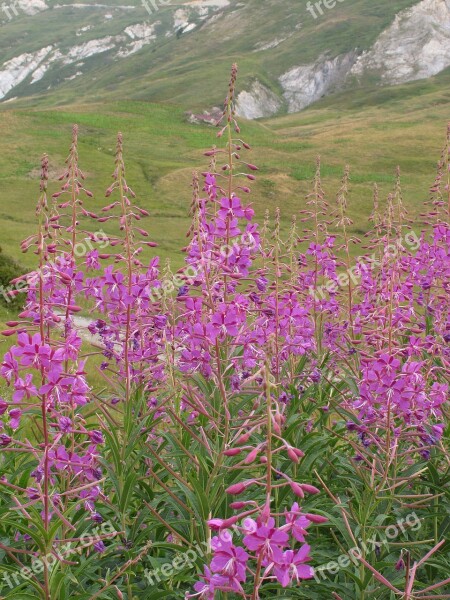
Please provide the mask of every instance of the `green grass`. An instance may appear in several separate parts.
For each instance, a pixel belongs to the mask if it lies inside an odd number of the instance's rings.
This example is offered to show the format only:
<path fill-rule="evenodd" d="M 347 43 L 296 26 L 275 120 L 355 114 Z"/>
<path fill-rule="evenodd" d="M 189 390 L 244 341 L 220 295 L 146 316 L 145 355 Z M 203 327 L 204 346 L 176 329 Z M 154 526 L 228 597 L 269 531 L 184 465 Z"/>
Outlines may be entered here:
<path fill-rule="evenodd" d="M 6 104 L 0 112 L 2 135 L 0 142 L 0 176 L 3 192 L 0 203 L 1 248 L 30 269 L 36 264 L 33 253 L 19 255 L 19 244 L 35 227 L 34 209 L 39 187 L 38 177 L 40 157 L 43 152 L 49 153 L 51 170 L 50 194 L 59 189 L 56 177 L 62 170 L 70 141 L 71 125 L 76 122 L 80 125 L 80 165 L 87 175 L 86 185 L 96 195 L 87 205 L 95 212 L 105 203 L 104 191 L 110 183 L 116 134 L 119 129 L 124 133 L 128 181 L 137 193 L 139 202 L 152 213 L 146 224 L 163 260 L 169 257 L 177 268 L 184 258 L 179 250 L 186 242 L 185 234 L 189 227 L 188 210 L 191 198 L 191 178 L 194 170 L 204 170 L 209 161 L 201 152 L 217 142 L 213 127 L 193 125 L 187 122 L 182 108 L 172 105 L 130 101 L 121 101 L 45 109 L 11 109 Z M 324 187 L 332 203 L 345 165 L 350 163 L 352 176 L 350 214 L 354 221 L 354 231 L 365 231 L 371 208 L 373 182 L 380 184 L 382 197 L 386 197 L 391 189 L 397 164 L 401 166 L 406 202 L 413 218 L 417 217 L 433 180 L 435 167 L 443 142 L 448 111 L 444 100 L 448 95 L 450 74 L 446 73 L 425 84 L 419 82 L 393 89 L 382 104 L 372 105 L 370 92 L 366 94 L 367 106 L 363 106 L 363 92 L 335 95 L 333 105 L 329 98 L 301 113 L 264 121 L 242 123 L 242 135 L 252 146 L 251 161 L 259 165 L 260 173 L 251 198 L 259 221 L 267 208 L 273 216 L 276 206 L 281 207 L 284 230 L 288 227 L 292 215 L 304 209 L 317 154 L 322 156 Z M 112 225 L 104 224 L 105 231 L 112 231 Z"/>

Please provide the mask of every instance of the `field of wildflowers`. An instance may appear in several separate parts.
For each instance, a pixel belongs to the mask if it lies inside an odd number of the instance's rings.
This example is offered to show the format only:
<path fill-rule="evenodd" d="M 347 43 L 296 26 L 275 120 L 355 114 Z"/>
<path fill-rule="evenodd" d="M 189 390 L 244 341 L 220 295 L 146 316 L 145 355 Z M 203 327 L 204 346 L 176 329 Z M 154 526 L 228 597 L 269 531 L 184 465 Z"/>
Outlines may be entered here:
<path fill-rule="evenodd" d="M 36 254 L 36 270 L 13 281 L 10 293 L 17 298 L 26 287 L 26 305 L 2 334 L 14 342 L 2 358 L 0 372 L 8 391 L 0 401 L 0 597 L 17 600 L 115 599 L 264 599 L 407 600 L 450 597 L 450 469 L 448 409 L 450 350 L 450 127 L 421 223 L 410 222 L 398 172 L 396 185 L 385 202 L 374 188 L 373 210 L 366 235 L 360 240 L 349 233 L 350 168 L 344 167 L 341 186 L 333 200 L 324 198 L 319 158 L 306 209 L 295 216 L 288 236 L 280 231 L 280 211 L 257 226 L 248 197 L 259 168 L 250 162 L 250 145 L 243 139 L 233 111 L 237 70 L 234 65 L 216 146 L 205 153 L 207 168 L 192 179 L 191 225 L 184 248 L 185 266 L 174 273 L 169 263 L 160 265 L 144 221 L 149 215 L 136 197 L 126 176 L 123 135 L 118 133 L 112 182 L 106 191 L 108 204 L 94 214 L 79 152 L 76 125 L 59 192 L 48 191 L 48 156 L 42 158 L 36 232 L 22 242 L 22 249 Z M 98 232 L 106 222 L 116 223 L 118 233 L 98 236 L 85 224 L 94 221 Z M 99 390 L 90 385 L 87 373 L 94 361 L 103 383 Z M 79 326 L 80 315 L 89 316 L 89 350 Z M 360 248 L 356 262 L 351 245 Z"/>

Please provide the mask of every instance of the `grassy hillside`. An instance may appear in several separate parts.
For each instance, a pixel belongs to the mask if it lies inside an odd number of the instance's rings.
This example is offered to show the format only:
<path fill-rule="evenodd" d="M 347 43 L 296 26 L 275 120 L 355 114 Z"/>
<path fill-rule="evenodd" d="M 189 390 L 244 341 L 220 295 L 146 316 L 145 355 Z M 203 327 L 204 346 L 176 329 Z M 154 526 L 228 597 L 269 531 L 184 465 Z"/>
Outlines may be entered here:
<path fill-rule="evenodd" d="M 315 20 L 306 9 L 307 0 L 248 0 L 244 3 L 232 0 L 228 7 L 216 12 L 212 20 L 202 22 L 198 13 L 187 10 L 188 19 L 197 26 L 193 31 L 179 36 L 175 35 L 174 12 L 181 7 L 186 8 L 187 2 L 174 1 L 149 15 L 139 1 L 133 9 L 120 9 L 117 2 L 109 2 L 110 9 L 94 3 L 88 8 L 75 8 L 66 2 L 49 2 L 54 8 L 33 16 L 20 15 L 3 25 L 0 46 L 2 61 L 52 45 L 65 55 L 75 45 L 122 34 L 127 26 L 143 22 L 155 24 L 156 39 L 135 54 L 124 59 L 117 58 L 117 48 L 65 66 L 57 61 L 52 64 L 42 79 L 30 85 L 31 75 L 9 93 L 8 98 L 33 95 L 33 103 L 52 105 L 70 103 L 75 96 L 82 102 L 127 99 L 154 101 L 171 101 L 188 108 L 204 107 L 222 101 L 223 75 L 233 61 L 239 62 L 241 69 L 242 90 L 256 77 L 280 95 L 278 76 L 295 66 L 312 62 L 325 53 L 331 57 L 356 49 L 361 51 L 370 47 L 380 33 L 392 22 L 399 11 L 415 4 L 418 0 L 347 0 Z M 260 47 L 274 42 L 279 45 L 264 50 Z M 84 74 L 74 79 L 69 79 L 79 71 Z"/>
<path fill-rule="evenodd" d="M 292 215 L 304 207 L 304 196 L 308 191 L 316 154 L 322 154 L 325 188 L 332 201 L 346 162 L 352 166 L 352 196 L 349 210 L 355 222 L 354 232 L 364 232 L 370 209 L 373 183 L 378 182 L 385 196 L 390 189 L 396 164 L 401 165 L 406 199 L 413 216 L 418 214 L 433 177 L 449 114 L 448 109 L 450 72 L 428 82 L 410 84 L 389 90 L 337 95 L 302 113 L 260 122 L 243 122 L 243 136 L 253 145 L 252 160 L 259 165 L 260 171 L 253 195 L 257 215 L 261 218 L 266 207 L 273 213 L 276 206 L 280 206 L 286 228 Z M 55 110 L 0 110 L 2 134 L 0 141 L 0 174 L 3 193 L 0 202 L 1 245 L 6 253 L 18 257 L 18 242 L 32 231 L 34 226 L 34 206 L 38 191 L 39 159 L 43 151 L 50 155 L 52 192 L 59 188 L 55 178 L 61 171 L 70 139 L 71 123 L 80 124 L 80 161 L 87 174 L 87 185 L 95 194 L 91 209 L 102 207 L 104 190 L 109 185 L 116 131 L 124 131 L 128 176 L 143 205 L 151 210 L 148 226 L 163 258 L 170 257 L 179 265 L 181 258 L 177 250 L 184 244 L 184 235 L 188 227 L 188 211 L 192 170 L 205 168 L 207 160 L 201 152 L 216 142 L 214 128 L 189 124 L 182 109 L 175 106 L 130 101 L 100 104 L 76 105 Z M 33 255 L 27 254 L 20 259 L 27 267 L 34 264 Z"/>

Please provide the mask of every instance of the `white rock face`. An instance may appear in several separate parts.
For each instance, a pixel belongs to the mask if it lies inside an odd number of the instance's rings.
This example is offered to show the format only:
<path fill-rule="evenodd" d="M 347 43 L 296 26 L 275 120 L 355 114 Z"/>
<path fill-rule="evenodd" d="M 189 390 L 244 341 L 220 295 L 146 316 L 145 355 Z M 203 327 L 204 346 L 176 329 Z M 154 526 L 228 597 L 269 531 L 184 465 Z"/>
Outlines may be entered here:
<path fill-rule="evenodd" d="M 251 86 L 249 91 L 244 91 L 240 92 L 236 100 L 236 112 L 238 116 L 248 119 L 254 119 L 271 116 L 275 114 L 280 110 L 282 103 L 278 97 L 269 89 L 256 80 Z"/>
<path fill-rule="evenodd" d="M 88 31 L 94 27 L 92 25 L 88 25 L 88 26 L 83 27 L 76 31 L 76 36 L 80 36 L 87 32 Z"/>
<path fill-rule="evenodd" d="M 389 85 L 430 77 L 450 66 L 450 0 L 418 0 L 414 6 L 399 13 L 393 23 L 379 36 L 373 47 L 357 58 L 356 51 L 332 58 L 333 48 L 309 64 L 296 64 L 279 78 L 283 93 L 282 99 L 258 81 L 254 81 L 248 89 L 240 93 L 237 99 L 237 111 L 240 116 L 251 119 L 266 117 L 277 113 L 284 105 L 291 112 L 299 111 L 333 91 L 355 82 L 354 79 L 370 74 L 382 84 Z M 57 43 L 40 49 L 30 46 L 25 53 L 0 64 L 0 100 L 25 81 L 31 84 L 50 78 L 49 70 L 55 70 L 55 85 L 60 78 L 56 70 L 75 63 L 70 75 L 80 76 L 80 62 L 90 57 L 109 52 L 108 57 L 119 61 L 139 51 L 145 46 L 181 33 L 196 32 L 196 25 L 209 26 L 226 14 L 223 10 L 231 6 L 236 9 L 244 5 L 226 0 L 173 0 L 166 6 L 172 11 L 172 19 L 167 29 L 162 31 L 161 22 L 131 24 L 118 34 L 91 40 L 93 24 L 74 29 L 73 47 L 61 49 Z M 56 6 L 48 0 L 16 0 L 17 10 L 31 16 L 42 11 L 70 6 L 84 13 L 91 9 L 102 9 L 103 17 L 116 17 L 117 11 L 136 11 L 137 5 L 126 4 L 113 7 L 104 0 L 60 0 Z M 281 45 L 294 33 L 275 33 L 253 46 L 253 52 L 267 52 Z M 300 22 L 294 29 L 302 28 Z"/>
<path fill-rule="evenodd" d="M 2 65 L 0 71 L 0 100 L 4 97 L 14 88 L 31 75 L 31 84 L 38 82 L 43 78 L 51 66 L 58 63 L 66 66 L 77 62 L 80 67 L 82 60 L 114 49 L 118 49 L 117 56 L 121 58 L 128 56 L 139 50 L 145 45 L 151 43 L 156 37 L 154 30 L 159 21 L 149 26 L 145 24 L 137 24 L 126 29 L 123 35 L 112 36 L 91 40 L 85 43 L 74 46 L 64 54 L 58 49 L 52 46 L 48 46 L 33 53 L 23 54 L 10 60 Z M 82 72 L 76 72 L 78 76 Z"/>
<path fill-rule="evenodd" d="M 181 9 L 179 9 L 175 11 L 174 16 L 174 29 L 178 29 L 183 26 L 188 24 L 188 22 L 189 14 L 187 10 Z"/>
<path fill-rule="evenodd" d="M 118 37 L 108 36 L 103 38 L 91 40 L 83 44 L 72 47 L 63 59 L 63 63 L 67 65 L 92 56 L 98 54 L 105 52 L 115 47 L 115 43 Z"/>
<path fill-rule="evenodd" d="M 174 29 L 178 30 L 182 29 L 184 33 L 191 31 L 195 28 L 195 24 L 188 22 L 193 13 L 202 20 L 206 20 L 208 17 L 210 12 L 215 12 L 220 9 L 228 7 L 231 1 L 227 0 L 191 0 L 189 1 L 181 2 L 182 8 L 176 9 L 173 16 L 174 22 Z"/>
<path fill-rule="evenodd" d="M 58 4 L 54 6 L 55 9 L 66 8 L 69 6 L 72 8 L 82 8 L 80 9 L 89 8 L 87 9 L 96 8 L 102 8 L 111 9 L 112 7 L 107 4 L 102 4 L 86 2 L 84 3 L 73 3 L 69 2 L 65 4 Z M 115 6 L 114 8 L 122 10 L 135 10 L 137 6 L 129 5 L 122 5 L 120 6 Z M 23 1 L 29 1 L 25 0 Z"/>
<path fill-rule="evenodd" d="M 83 73 L 82 71 L 77 71 L 76 73 L 71 76 L 65 78 L 66 81 L 70 81 L 75 79 L 80 76 L 84 74 Z"/>
<path fill-rule="evenodd" d="M 17 4 L 24 13 L 31 16 L 48 9 L 48 7 L 44 0 L 17 0 Z"/>
<path fill-rule="evenodd" d="M 156 26 L 160 24 L 160 20 L 151 24 L 146 23 L 138 24 L 128 27 L 124 31 L 125 34 L 129 36 L 132 42 L 128 43 L 126 47 L 120 49 L 117 54 L 120 59 L 131 55 L 138 51 L 152 41 L 156 39 L 156 35 L 155 32 Z"/>
<path fill-rule="evenodd" d="M 333 59 L 327 59 L 323 56 L 319 58 L 317 62 L 308 65 L 296 67 L 281 76 L 279 80 L 284 91 L 284 97 L 287 102 L 289 112 L 295 112 L 299 111 L 313 103 L 332 90 L 340 87 L 354 64 L 356 59 L 356 54 L 352 52 L 347 54 L 339 56 Z"/>
<path fill-rule="evenodd" d="M 156 23 L 151 24 L 145 23 L 137 24 L 127 27 L 124 31 L 132 40 L 137 39 L 143 39 L 150 38 L 154 35 L 155 27 Z"/>
<path fill-rule="evenodd" d="M 6 96 L 10 90 L 17 86 L 36 70 L 45 58 L 51 53 L 53 46 L 50 45 L 33 53 L 25 53 L 10 60 L 3 64 L 0 71 L 0 99 Z"/>
<path fill-rule="evenodd" d="M 229 0 L 191 0 L 182 3 L 192 8 L 210 7 L 215 8 L 225 8 L 229 6 L 230 2 Z"/>
<path fill-rule="evenodd" d="M 46 73 L 53 63 L 63 58 L 62 54 L 59 50 L 55 50 L 45 57 L 45 59 L 38 68 L 34 71 L 32 75 L 31 84 L 33 84 L 42 79 Z"/>
<path fill-rule="evenodd" d="M 393 24 L 382 33 L 372 48 L 361 56 L 352 69 L 352 73 L 359 76 L 368 71 L 377 71 L 381 73 L 382 82 L 386 84 L 397 84 L 429 77 L 435 75 L 450 65 L 450 0 L 423 0 L 417 5 L 398 14 Z"/>
<path fill-rule="evenodd" d="M 284 37 L 279 39 L 278 38 L 273 40 L 269 42 L 260 42 L 255 45 L 255 49 L 252 51 L 256 52 L 263 51 L 275 48 L 279 46 L 281 44 L 288 39 L 288 37 Z"/>

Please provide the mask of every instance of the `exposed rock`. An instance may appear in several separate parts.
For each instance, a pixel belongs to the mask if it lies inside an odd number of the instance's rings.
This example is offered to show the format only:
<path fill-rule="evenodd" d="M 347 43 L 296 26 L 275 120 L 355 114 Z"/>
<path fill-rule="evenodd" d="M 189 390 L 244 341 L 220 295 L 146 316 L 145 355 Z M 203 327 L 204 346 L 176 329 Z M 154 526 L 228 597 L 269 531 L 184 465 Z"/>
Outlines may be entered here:
<path fill-rule="evenodd" d="M 279 78 L 283 94 L 283 98 L 257 80 L 237 97 L 237 111 L 240 116 L 253 119 L 274 115 L 287 105 L 289 112 L 301 110 L 322 97 L 355 82 L 355 78 L 370 75 L 370 81 L 378 80 L 382 84 L 396 84 L 432 76 L 450 66 L 450 0 L 418 0 L 414 6 L 399 13 L 392 24 L 380 35 L 372 47 L 357 58 L 356 51 L 333 57 L 331 48 L 310 64 L 296 64 Z M 123 31 L 96 39 L 90 39 L 89 31 L 95 27 L 92 23 L 75 29 L 73 40 L 66 45 L 58 42 L 40 49 L 30 45 L 27 51 L 0 64 L 0 100 L 10 94 L 14 88 L 24 83 L 33 84 L 43 79 L 42 88 L 89 73 L 89 64 L 81 74 L 79 61 L 101 54 L 105 55 L 104 64 L 109 64 L 110 59 L 121 60 L 137 52 L 147 45 L 190 32 L 195 36 L 198 29 L 209 27 L 213 37 L 216 20 L 230 18 L 230 34 L 234 31 L 233 14 L 246 4 L 229 0 L 180 0 L 176 2 L 161 2 L 171 13 L 168 19 L 152 22 L 124 24 Z M 116 17 L 119 12 L 135 11 L 136 6 L 129 4 L 117 5 L 81 0 L 71 3 L 67 0 L 60 0 L 58 4 L 45 0 L 16 0 L 16 10 L 31 16 L 45 10 L 71 8 L 83 13 L 93 10 L 104 17 Z M 270 53 L 294 34 L 292 21 L 290 29 L 274 30 L 272 35 L 261 37 L 253 45 L 252 51 Z M 210 118 L 206 115 L 193 117 L 205 122 Z M 72 73 L 67 73 L 67 65 L 76 64 Z M 295 32 L 302 27 L 302 23 L 296 23 Z"/>
<path fill-rule="evenodd" d="M 183 9 L 177 9 L 175 12 L 173 17 L 174 21 L 174 29 L 178 30 L 179 28 L 184 26 L 188 24 L 188 22 L 189 14 L 187 10 Z"/>
<path fill-rule="evenodd" d="M 285 41 L 292 36 L 286 36 L 288 37 L 277 38 L 269 42 L 259 42 L 255 45 L 254 52 L 258 52 L 267 50 L 272 49 L 277 47 Z"/>
<path fill-rule="evenodd" d="M 219 8 L 225 8 L 229 6 L 230 2 L 229 0 L 189 0 L 182 3 L 191 8 L 200 8 L 204 7 Z"/>
<path fill-rule="evenodd" d="M 17 4 L 22 11 L 27 15 L 32 16 L 36 14 L 49 8 L 44 0 L 17 0 Z"/>
<path fill-rule="evenodd" d="M 238 94 L 236 101 L 236 114 L 247 119 L 254 119 L 271 116 L 275 114 L 280 110 L 282 103 L 276 94 L 257 80 L 255 80 L 248 91 L 243 91 Z"/>
<path fill-rule="evenodd" d="M 66 8 L 70 5 L 70 8 L 90 9 L 95 8 L 103 8 L 110 9 L 112 8 L 110 5 L 106 4 L 90 3 L 87 2 L 83 3 L 79 3 L 57 4 L 52 7 L 56 9 Z M 122 10 L 135 10 L 137 6 L 129 5 L 118 5 L 113 7 L 113 8 L 117 9 Z M 25 0 L 23 1 L 29 1 Z"/>
<path fill-rule="evenodd" d="M 299 111 L 316 101 L 331 91 L 342 87 L 343 82 L 356 60 L 356 52 L 351 52 L 332 59 L 328 59 L 323 55 L 314 63 L 308 65 L 296 67 L 292 69 L 280 77 L 280 82 L 284 92 L 284 96 L 288 104 L 288 112 L 294 112 Z"/>
<path fill-rule="evenodd" d="M 396 84 L 429 77 L 435 75 L 450 65 L 450 0 L 423 0 L 417 5 L 398 14 L 393 24 L 382 33 L 372 48 L 363 54 L 352 69 L 352 73 L 359 76 L 369 71 L 377 71 L 381 76 L 382 82 L 386 84 Z"/>
<path fill-rule="evenodd" d="M 108 36 L 98 39 L 94 39 L 80 45 L 72 47 L 63 59 L 63 63 L 67 65 L 92 56 L 105 52 L 114 48 L 117 41 L 120 41 L 124 38 L 120 36 Z"/>
<path fill-rule="evenodd" d="M 92 25 L 88 25 L 86 26 L 85 26 L 76 31 L 76 36 L 80 36 L 87 32 L 88 31 L 94 27 Z"/>
<path fill-rule="evenodd" d="M 150 24 L 146 23 L 138 24 L 128 27 L 123 32 L 130 37 L 133 41 L 125 47 L 120 49 L 116 56 L 121 58 L 129 56 L 140 50 L 146 45 L 150 43 L 156 39 L 155 28 L 160 24 L 160 20 Z"/>
<path fill-rule="evenodd" d="M 38 68 L 34 71 L 32 75 L 31 84 L 33 84 L 42 79 L 52 64 L 62 59 L 64 55 L 58 50 L 56 50 L 51 53 L 45 57 L 45 59 Z"/>
<path fill-rule="evenodd" d="M 50 45 L 33 53 L 24 53 L 4 63 L 0 72 L 0 99 L 4 97 L 15 87 L 24 81 L 42 62 L 51 52 L 54 47 Z"/>
<path fill-rule="evenodd" d="M 205 110 L 203 113 L 197 114 L 189 110 L 186 114 L 188 121 L 193 124 L 206 124 L 216 126 L 217 122 L 222 118 L 223 112 L 219 107 L 214 107 L 209 110 Z"/>

